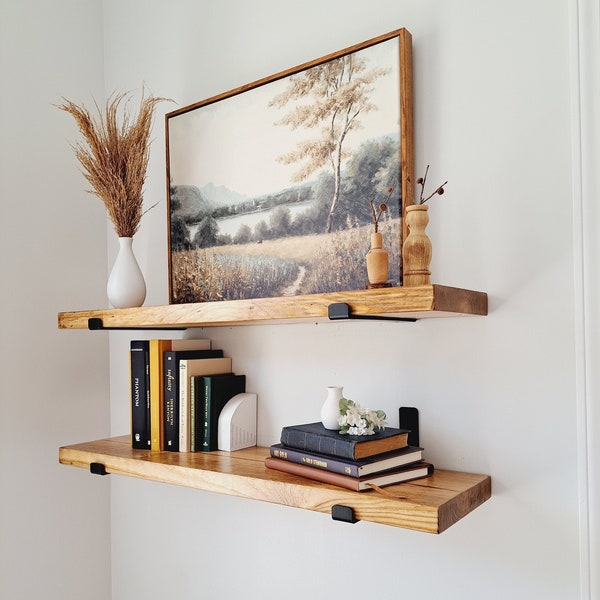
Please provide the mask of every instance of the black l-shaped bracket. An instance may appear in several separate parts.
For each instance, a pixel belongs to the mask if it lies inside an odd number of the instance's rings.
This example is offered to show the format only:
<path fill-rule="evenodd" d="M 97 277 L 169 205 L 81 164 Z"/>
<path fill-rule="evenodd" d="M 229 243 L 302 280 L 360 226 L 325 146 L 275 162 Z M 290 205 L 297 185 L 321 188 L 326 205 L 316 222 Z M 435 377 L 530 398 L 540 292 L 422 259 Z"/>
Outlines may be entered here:
<path fill-rule="evenodd" d="M 90 462 L 90 473 L 103 476 L 109 474 L 106 470 L 105 465 L 101 463 L 94 462 Z"/>
<path fill-rule="evenodd" d="M 105 327 L 101 318 L 95 317 L 91 318 L 88 318 L 88 329 L 96 331 L 97 330 L 185 330 L 187 327 L 109 327 Z"/>
<path fill-rule="evenodd" d="M 333 303 L 328 306 L 328 318 L 331 320 L 345 320 L 350 319 L 359 320 L 380 320 L 402 322 L 416 322 L 417 318 L 392 317 L 388 316 L 368 315 L 356 315 L 352 313 L 349 305 L 345 303 Z"/>
<path fill-rule="evenodd" d="M 348 506 L 342 505 L 333 505 L 332 508 L 331 515 L 333 520 L 341 521 L 353 524 L 359 521 L 355 516 L 353 508 Z"/>

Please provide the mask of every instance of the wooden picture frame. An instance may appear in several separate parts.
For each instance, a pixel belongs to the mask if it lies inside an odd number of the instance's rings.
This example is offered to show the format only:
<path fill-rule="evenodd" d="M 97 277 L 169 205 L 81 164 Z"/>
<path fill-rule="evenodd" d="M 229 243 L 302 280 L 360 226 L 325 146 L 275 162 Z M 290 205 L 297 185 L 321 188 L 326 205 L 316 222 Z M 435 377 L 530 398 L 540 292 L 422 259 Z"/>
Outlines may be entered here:
<path fill-rule="evenodd" d="M 413 203 L 413 160 L 412 55 L 411 34 L 405 29 L 400 29 L 166 114 L 169 274 L 169 300 L 170 304 L 311 294 L 362 289 L 368 284 L 365 262 L 373 226 L 370 199 L 388 206 L 379 223 L 390 258 L 390 286 L 402 285 L 402 242 L 406 235 L 403 216 L 405 206 Z"/>

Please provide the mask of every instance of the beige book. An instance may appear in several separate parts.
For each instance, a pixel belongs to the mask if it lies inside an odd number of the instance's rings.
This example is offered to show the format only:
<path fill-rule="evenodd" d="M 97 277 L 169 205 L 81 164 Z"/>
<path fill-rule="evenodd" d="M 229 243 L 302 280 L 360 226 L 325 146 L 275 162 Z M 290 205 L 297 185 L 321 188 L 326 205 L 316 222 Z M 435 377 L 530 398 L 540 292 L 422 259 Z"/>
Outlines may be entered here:
<path fill-rule="evenodd" d="M 220 358 L 182 359 L 179 365 L 179 452 L 190 452 L 190 410 L 191 406 L 190 381 L 192 376 L 213 375 L 228 373 L 232 372 L 232 361 L 230 357 L 224 357 Z"/>

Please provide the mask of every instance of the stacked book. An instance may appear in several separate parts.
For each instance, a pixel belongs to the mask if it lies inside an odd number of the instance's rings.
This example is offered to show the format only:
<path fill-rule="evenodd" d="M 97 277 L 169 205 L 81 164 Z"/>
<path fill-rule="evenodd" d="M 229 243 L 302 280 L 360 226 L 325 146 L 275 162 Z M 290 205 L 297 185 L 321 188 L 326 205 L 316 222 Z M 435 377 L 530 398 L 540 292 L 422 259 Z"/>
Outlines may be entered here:
<path fill-rule="evenodd" d="M 387 427 L 370 435 L 361 436 L 342 434 L 336 431 L 326 429 L 321 422 L 291 426 L 287 426 L 282 429 L 281 442 L 270 447 L 270 455 L 265 460 L 265 465 L 269 468 L 357 491 L 363 491 L 425 477 L 431 475 L 434 469 L 433 465 L 423 460 L 423 448 L 408 445 L 408 430 Z"/>
<path fill-rule="evenodd" d="M 218 450 L 218 418 L 225 404 L 236 395 L 245 392 L 245 375 L 236 375 L 232 369 L 232 358 L 224 356 L 223 350 L 213 350 L 209 339 L 152 339 L 148 340 L 131 340 L 130 347 L 131 392 L 131 431 L 133 448 L 187 452 Z"/>

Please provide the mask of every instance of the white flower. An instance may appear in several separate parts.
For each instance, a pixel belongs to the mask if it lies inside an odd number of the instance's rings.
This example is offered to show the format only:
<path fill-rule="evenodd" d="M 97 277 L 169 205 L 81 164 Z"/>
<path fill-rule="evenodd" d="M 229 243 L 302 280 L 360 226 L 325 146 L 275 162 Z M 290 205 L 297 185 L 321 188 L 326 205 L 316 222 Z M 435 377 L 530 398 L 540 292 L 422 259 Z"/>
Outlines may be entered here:
<path fill-rule="evenodd" d="M 375 429 L 384 429 L 386 424 L 386 413 L 380 410 L 374 411 L 367 409 L 363 409 L 359 404 L 345 398 L 341 398 L 339 403 L 340 407 L 340 416 L 338 421 L 341 428 L 340 433 L 352 435 L 371 435 L 375 433 Z"/>

